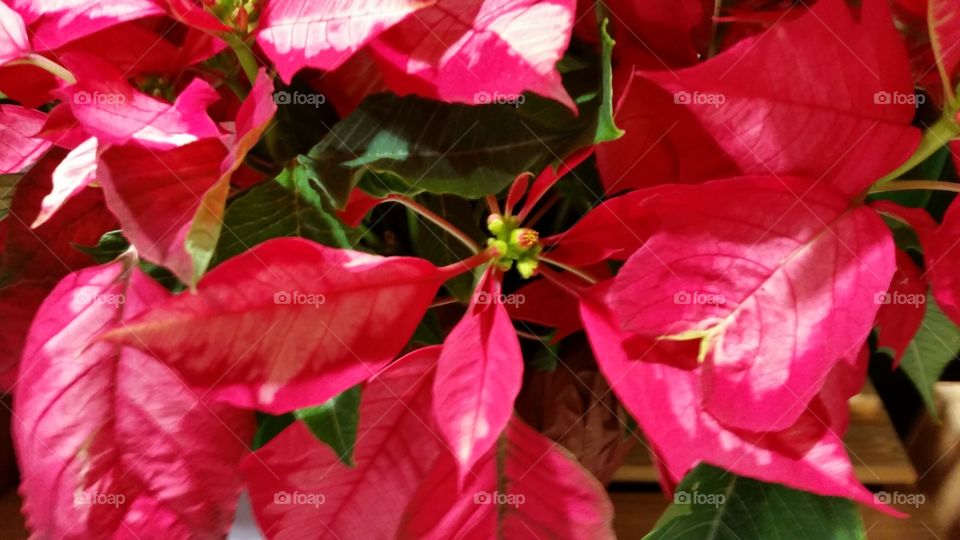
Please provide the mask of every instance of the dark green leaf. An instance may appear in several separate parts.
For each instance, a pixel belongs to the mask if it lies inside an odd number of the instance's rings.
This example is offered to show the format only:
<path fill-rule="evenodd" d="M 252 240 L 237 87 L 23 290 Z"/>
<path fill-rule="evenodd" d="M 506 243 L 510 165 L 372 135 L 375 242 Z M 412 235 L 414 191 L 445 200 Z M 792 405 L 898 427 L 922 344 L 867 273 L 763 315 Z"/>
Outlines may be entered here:
<path fill-rule="evenodd" d="M 416 188 L 438 193 L 449 193 L 474 198 L 500 191 L 521 172 L 537 171 L 572 149 L 571 144 L 584 129 L 584 121 L 558 106 L 543 104 L 553 110 L 553 119 L 548 124 L 538 112 L 532 115 L 526 112 L 533 102 L 546 100 L 525 94 L 525 103 L 516 107 L 505 104 L 475 106 L 442 103 L 412 96 L 404 97 L 382 94 L 368 97 L 354 113 L 337 124 L 330 133 L 302 159 L 336 205 L 342 207 L 351 191 L 365 172 L 393 174 L 408 189 Z"/>
<path fill-rule="evenodd" d="M 257 430 L 255 434 L 252 446 L 252 450 L 256 450 L 264 446 L 279 434 L 296 420 L 292 413 L 276 416 L 265 413 L 257 412 Z"/>
<path fill-rule="evenodd" d="M 349 466 L 353 466 L 353 450 L 356 443 L 357 428 L 359 421 L 359 410 L 361 398 L 361 386 L 358 385 L 337 395 L 321 405 L 295 411 L 294 416 L 305 424 L 317 439 L 327 444 L 335 451 L 342 462 Z"/>
<path fill-rule="evenodd" d="M 129 243 L 120 230 L 104 232 L 96 246 L 88 246 L 74 245 L 74 248 L 90 256 L 99 264 L 103 264 L 114 260 L 129 249 Z"/>
<path fill-rule="evenodd" d="M 295 167 L 284 171 L 275 179 L 264 182 L 253 187 L 230 204 L 225 213 L 223 230 L 216 252 L 214 265 L 249 249 L 255 245 L 271 238 L 297 236 L 328 245 L 346 248 L 351 247 L 357 238 L 357 232 L 347 228 L 329 211 L 324 207 L 324 202 L 315 189 L 311 188 L 302 168 Z"/>
<path fill-rule="evenodd" d="M 675 492 L 674 501 L 657 523 L 654 530 L 647 535 L 645 539 L 736 540 L 765 540 L 774 538 L 824 540 L 860 540 L 866 536 L 859 511 L 853 502 L 842 498 L 825 497 L 739 476 L 702 463 L 685 477 Z"/>
<path fill-rule="evenodd" d="M 917 388 L 931 414 L 936 417 L 936 411 L 933 394 L 934 385 L 939 379 L 944 369 L 954 358 L 960 349 L 960 330 L 938 307 L 932 296 L 928 295 L 926 311 L 923 322 L 917 333 L 905 350 L 901 360 L 900 366 Z"/>

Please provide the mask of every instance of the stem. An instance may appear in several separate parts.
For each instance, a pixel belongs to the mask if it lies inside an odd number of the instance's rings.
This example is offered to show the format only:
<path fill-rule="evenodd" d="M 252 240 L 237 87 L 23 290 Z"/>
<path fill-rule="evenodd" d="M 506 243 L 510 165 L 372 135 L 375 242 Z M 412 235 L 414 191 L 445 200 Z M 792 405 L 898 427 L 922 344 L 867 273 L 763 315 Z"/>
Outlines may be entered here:
<path fill-rule="evenodd" d="M 540 336 L 533 333 L 520 330 L 515 330 L 518 336 L 519 337 L 524 338 L 530 340 L 541 342 L 545 342 L 549 340 L 549 336 Z"/>
<path fill-rule="evenodd" d="M 448 297 L 443 299 L 437 300 L 430 304 L 429 308 L 434 308 L 457 303 L 460 301 L 456 298 L 452 297 Z"/>
<path fill-rule="evenodd" d="M 230 32 L 224 32 L 221 36 L 234 52 L 237 57 L 239 63 L 251 85 L 255 84 L 258 71 L 258 64 L 249 47 L 237 34 Z"/>
<path fill-rule="evenodd" d="M 493 214 L 501 215 L 501 212 L 498 201 L 494 195 L 487 195 L 486 200 L 488 207 L 489 211 Z"/>
<path fill-rule="evenodd" d="M 899 180 L 880 185 L 876 185 L 868 191 L 871 194 L 889 192 L 915 190 L 931 190 L 946 191 L 960 193 L 960 184 L 951 182 L 932 180 Z"/>
<path fill-rule="evenodd" d="M 576 268 L 544 256 L 540 256 L 539 260 L 560 268 L 582 279 L 592 285 L 594 285 L 599 282 L 599 280 Z"/>
<path fill-rule="evenodd" d="M 458 228 L 439 215 L 408 197 L 400 195 L 391 195 L 383 199 L 397 202 L 426 218 L 445 231 L 475 252 L 480 252 L 480 246 L 467 235 Z"/>
<path fill-rule="evenodd" d="M 445 281 L 462 274 L 490 261 L 500 256 L 499 251 L 491 247 L 472 256 L 466 259 L 461 260 L 446 266 L 440 267 L 440 272 L 445 275 Z"/>
<path fill-rule="evenodd" d="M 896 179 L 920 164 L 939 150 L 960 133 L 960 127 L 954 119 L 952 113 L 946 111 L 941 118 L 927 129 L 924 133 L 917 151 L 904 163 L 899 167 L 873 184 L 874 188 Z"/>
<path fill-rule="evenodd" d="M 58 78 L 69 84 L 76 84 L 76 78 L 69 70 L 57 63 L 41 55 L 34 53 L 29 53 L 21 59 L 10 63 L 9 65 L 32 65 L 42 69 L 52 74 Z"/>
<path fill-rule="evenodd" d="M 540 208 L 524 225 L 531 228 L 557 203 L 561 200 L 562 196 L 559 194 L 555 194 L 545 203 Z M 519 216 L 518 214 L 518 220 L 522 223 L 528 212 L 527 208 L 524 209 Z"/>

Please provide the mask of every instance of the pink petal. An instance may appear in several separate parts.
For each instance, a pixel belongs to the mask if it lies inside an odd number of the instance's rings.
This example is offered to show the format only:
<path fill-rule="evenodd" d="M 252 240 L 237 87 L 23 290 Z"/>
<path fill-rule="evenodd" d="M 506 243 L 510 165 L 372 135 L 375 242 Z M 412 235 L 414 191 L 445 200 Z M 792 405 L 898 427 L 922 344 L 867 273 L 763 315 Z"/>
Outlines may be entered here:
<path fill-rule="evenodd" d="M 107 335 L 109 340 L 149 350 L 180 371 L 189 384 L 211 390 L 211 394 L 241 407 L 249 407 L 277 414 L 320 403 L 369 378 L 398 354 L 413 332 L 441 284 L 449 276 L 421 258 L 383 257 L 327 247 L 297 237 L 270 240 L 217 266 L 199 281 L 197 292 L 178 295 Z"/>
<path fill-rule="evenodd" d="M 391 538 L 399 525 L 404 510 L 441 449 L 441 442 L 431 429 L 433 371 L 439 356 L 439 346 L 415 351 L 397 361 L 366 384 L 363 390 L 353 467 L 345 466 L 330 448 L 317 440 L 301 422 L 292 425 L 256 453 L 245 460 L 243 467 L 258 523 L 269 539 L 303 537 L 307 532 L 314 537 L 345 538 Z"/>
<path fill-rule="evenodd" d="M 90 343 L 103 329 L 141 312 L 168 295 L 164 289 L 134 268 L 126 270 L 121 262 L 83 270 L 64 279 L 44 302 L 29 335 L 14 403 L 15 417 L 14 434 L 22 477 L 20 489 L 29 526 L 38 537 L 72 538 L 165 536 L 175 538 L 224 536 L 230 528 L 240 487 L 238 464 L 246 449 L 244 441 L 253 434 L 250 414 L 203 403 L 170 369 L 144 353 L 106 343 Z"/>
<path fill-rule="evenodd" d="M 554 328 L 556 332 L 552 342 L 556 342 L 581 328 L 577 301 L 553 283 L 545 279 L 540 279 L 522 286 L 512 296 L 516 300 L 505 305 L 510 318 L 514 320 L 523 321 Z"/>
<path fill-rule="evenodd" d="M 564 88 L 556 64 L 568 46 L 573 25 L 576 4 L 574 0 L 438 0 L 435 4 L 411 15 L 372 42 L 371 49 L 382 68 L 385 81 L 394 92 L 401 95 L 414 94 L 443 101 L 473 104 L 490 103 L 499 98 L 511 99 L 527 91 L 557 100 L 576 112 L 576 106 Z"/>
<path fill-rule="evenodd" d="M 419 0 L 355 0 L 349 3 L 324 0 L 313 2 L 305 2 L 298 0 L 270 0 L 265 6 L 261 14 L 257 42 L 276 67 L 282 79 L 288 83 L 302 67 L 311 67 L 324 70 L 333 70 L 340 66 L 353 54 L 381 33 L 430 2 Z"/>
<path fill-rule="evenodd" d="M 163 14 L 164 10 L 153 0 L 113 0 L 106 2 L 99 0 L 12 0 L 12 6 L 21 13 L 31 29 L 31 40 L 35 49 L 39 51 L 55 49 L 74 40 L 123 22 Z"/>
<path fill-rule="evenodd" d="M 91 137 L 66 155 L 54 171 L 52 177 L 53 189 L 43 200 L 40 213 L 31 226 L 38 227 L 44 223 L 71 197 L 79 193 L 89 185 L 95 179 L 97 159 L 97 138 Z"/>
<path fill-rule="evenodd" d="M 709 60 L 688 69 L 638 73 L 617 114 L 618 125 L 628 133 L 617 141 L 598 147 L 598 164 L 608 192 L 670 181 L 693 182 L 743 174 L 799 175 L 825 179 L 850 196 L 863 192 L 870 184 L 906 160 L 919 144 L 920 131 L 910 125 L 916 111 L 911 74 L 905 47 L 894 26 L 885 0 L 866 0 L 858 23 L 842 0 L 823 0 L 795 19 L 786 17 L 769 31 L 747 38 Z"/>
<path fill-rule="evenodd" d="M 615 537 L 612 527 L 613 507 L 602 486 L 565 450 L 514 417 L 506 427 L 501 444 L 482 455 L 460 486 L 457 461 L 450 454 L 442 453 L 413 497 L 398 538 L 484 540 L 498 537 L 514 539 L 611 539 Z"/>
<path fill-rule="evenodd" d="M 98 167 L 98 175 L 108 206 L 118 218 L 127 237 L 143 258 L 169 268 L 184 283 L 193 284 L 204 270 L 188 249 L 187 239 L 200 211 L 217 211 L 204 206 L 204 197 L 220 181 L 222 164 L 228 152 L 219 139 L 206 139 L 171 150 L 157 151 L 137 145 L 111 147 L 102 153 Z"/>
<path fill-rule="evenodd" d="M 30 46 L 23 20 L 19 14 L 4 3 L 0 3 L 0 65 L 4 64 L 17 59 L 30 52 Z"/>
<path fill-rule="evenodd" d="M 617 396 L 638 422 L 665 470 L 674 484 L 701 461 L 767 482 L 774 482 L 821 495 L 846 497 L 867 505 L 886 508 L 876 503 L 874 496 L 857 481 L 841 438 L 847 426 L 846 400 L 861 387 L 865 379 L 866 358 L 851 352 L 829 372 L 821 373 L 823 390 L 808 406 L 798 399 L 780 413 L 798 418 L 782 431 L 757 433 L 730 428 L 703 408 L 702 369 L 695 362 L 696 348 L 683 344 L 642 340 L 627 346 L 626 338 L 603 303 L 606 285 L 602 285 L 580 305 L 583 321 L 600 367 Z"/>
<path fill-rule="evenodd" d="M 200 79 L 194 79 L 172 104 L 148 96 L 136 90 L 125 81 L 121 72 L 105 61 L 89 56 L 76 55 L 64 59 L 79 82 L 54 92 L 70 110 L 77 121 L 103 144 L 124 144 L 132 139 L 149 148 L 167 149 L 191 143 L 200 139 L 220 136 L 219 130 L 205 109 L 220 98 L 217 92 L 207 83 Z"/>
<path fill-rule="evenodd" d="M 926 270 L 932 285 L 932 292 L 938 305 L 955 323 L 960 324 L 960 277 L 956 270 L 960 265 L 960 203 L 956 198 L 946 212 L 940 225 L 930 241 L 927 257 L 927 265 Z"/>
<path fill-rule="evenodd" d="M 461 477 L 468 476 L 471 468 L 494 444 L 512 415 L 513 405 L 522 383 L 523 361 L 518 338 L 503 303 L 499 301 L 502 293 L 498 276 L 491 269 L 484 276 L 465 315 L 444 341 L 433 389 L 435 398 L 434 410 L 440 432 L 456 457 L 461 468 Z"/>
<path fill-rule="evenodd" d="M 630 257 L 614 281 L 611 296 L 612 308 L 626 331 L 649 337 L 674 336 L 670 339 L 703 341 L 705 408 L 726 425 L 758 431 L 782 429 L 794 423 L 802 410 L 792 405 L 812 399 L 824 375 L 844 353 L 866 340 L 879 307 L 875 296 L 886 291 L 895 270 L 893 241 L 885 224 L 868 206 L 851 206 L 849 200 L 825 184 L 796 178 L 746 177 L 705 183 L 697 187 L 656 198 L 657 231 Z"/>
<path fill-rule="evenodd" d="M 0 105 L 0 174 L 17 173 L 22 171 L 33 165 L 50 146 L 50 142 L 35 136 L 42 127 L 46 119 L 46 115 L 38 111 L 13 105 Z"/>

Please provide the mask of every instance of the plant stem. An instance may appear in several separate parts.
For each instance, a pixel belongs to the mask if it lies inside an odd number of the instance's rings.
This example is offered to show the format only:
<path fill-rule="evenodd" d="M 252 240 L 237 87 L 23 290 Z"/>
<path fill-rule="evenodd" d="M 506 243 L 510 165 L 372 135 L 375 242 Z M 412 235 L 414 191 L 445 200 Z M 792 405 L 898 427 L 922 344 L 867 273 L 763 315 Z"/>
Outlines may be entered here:
<path fill-rule="evenodd" d="M 896 179 L 920 164 L 960 134 L 960 127 L 954 118 L 954 113 L 946 111 L 942 117 L 925 131 L 917 151 L 901 166 L 874 183 L 873 189 Z"/>
<path fill-rule="evenodd" d="M 541 256 L 539 260 L 560 268 L 582 279 L 592 285 L 594 285 L 599 282 L 599 280 L 576 268 L 544 256 Z"/>
<path fill-rule="evenodd" d="M 221 36 L 234 52 L 238 59 L 239 63 L 251 85 L 255 84 L 258 71 L 258 64 L 249 46 L 237 34 L 230 32 L 224 32 Z"/>
<path fill-rule="evenodd" d="M 475 252 L 480 251 L 480 246 L 472 239 L 458 228 L 442 217 L 414 200 L 408 197 L 401 195 L 390 195 L 384 200 L 394 201 L 403 205 L 434 223 L 455 238 Z"/>
<path fill-rule="evenodd" d="M 450 279 L 471 270 L 492 260 L 501 255 L 496 249 L 491 247 L 472 256 L 466 259 L 461 260 L 446 266 L 440 267 L 440 272 L 445 275 L 445 280 Z"/>
<path fill-rule="evenodd" d="M 488 207 L 489 211 L 493 214 L 501 215 L 501 212 L 498 201 L 494 195 L 487 195 L 486 200 Z"/>
<path fill-rule="evenodd" d="M 460 301 L 456 298 L 452 297 L 447 297 L 449 298 L 444 298 L 439 300 L 435 300 L 434 302 L 430 304 L 429 308 L 434 308 L 457 303 Z"/>
<path fill-rule="evenodd" d="M 960 193 L 960 184 L 951 182 L 932 180 L 899 180 L 880 185 L 876 185 L 870 189 L 869 193 L 874 194 L 878 193 L 913 190 L 931 190 L 946 191 Z"/>
<path fill-rule="evenodd" d="M 69 84 L 76 84 L 76 78 L 69 70 L 57 63 L 41 55 L 34 53 L 29 53 L 24 58 L 10 63 L 10 65 L 32 65 L 42 69 L 52 74 L 58 78 Z"/>

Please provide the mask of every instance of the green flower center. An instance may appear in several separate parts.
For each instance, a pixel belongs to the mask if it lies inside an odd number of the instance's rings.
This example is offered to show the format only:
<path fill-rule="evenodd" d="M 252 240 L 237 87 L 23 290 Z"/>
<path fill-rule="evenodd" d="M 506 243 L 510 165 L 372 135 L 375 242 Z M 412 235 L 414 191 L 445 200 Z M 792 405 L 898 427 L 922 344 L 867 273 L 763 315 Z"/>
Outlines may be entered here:
<path fill-rule="evenodd" d="M 501 255 L 493 262 L 503 271 L 508 271 L 516 265 L 517 270 L 524 279 L 529 278 L 535 273 L 542 250 L 539 240 L 539 233 L 532 229 L 520 227 L 515 217 L 492 214 L 487 221 L 487 228 L 494 237 L 487 239 L 487 245 L 495 247 Z"/>

